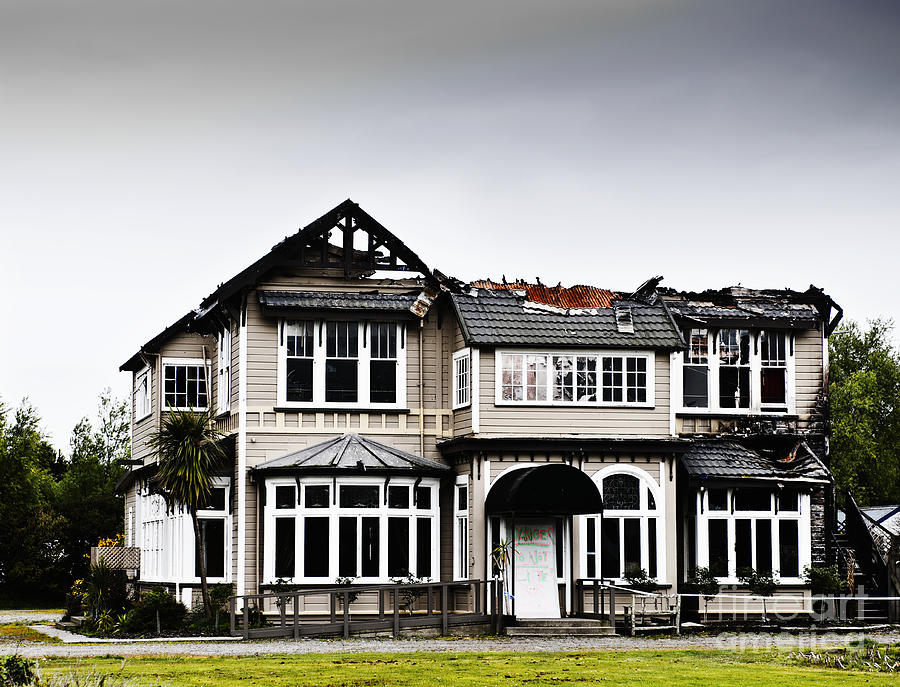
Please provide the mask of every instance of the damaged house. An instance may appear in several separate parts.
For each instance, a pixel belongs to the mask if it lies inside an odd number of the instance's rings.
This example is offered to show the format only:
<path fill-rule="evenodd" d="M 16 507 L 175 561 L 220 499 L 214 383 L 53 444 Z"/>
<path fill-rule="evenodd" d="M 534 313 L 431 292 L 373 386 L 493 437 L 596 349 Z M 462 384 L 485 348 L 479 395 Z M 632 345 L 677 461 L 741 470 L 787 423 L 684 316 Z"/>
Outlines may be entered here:
<path fill-rule="evenodd" d="M 521 618 L 575 614 L 587 580 L 624 583 L 639 570 L 676 592 L 694 567 L 709 567 L 724 585 L 739 585 L 738 570 L 749 567 L 778 577 L 779 593 L 806 594 L 803 569 L 830 561 L 828 531 L 834 515 L 833 484 L 827 467 L 827 340 L 842 312 L 823 291 L 725 289 L 691 294 L 660 287 L 658 278 L 622 291 L 525 283 L 461 282 L 426 265 L 412 249 L 349 199 L 286 239 L 141 347 L 120 368 L 133 375 L 133 468 L 119 486 L 126 496 L 126 543 L 140 549 L 139 583 L 167 585 L 189 604 L 200 583 L 190 520 L 153 489 L 157 458 L 146 441 L 168 409 L 213 409 L 231 461 L 216 479 L 213 496 L 199 517 L 209 581 L 233 584 L 238 595 L 260 592 L 280 583 L 319 589 L 347 577 L 360 584 L 387 583 L 404 576 L 445 581 L 492 578 L 496 571 L 491 553 L 507 541 L 542 544 L 534 577 L 523 559 L 510 581 L 511 613 Z"/>

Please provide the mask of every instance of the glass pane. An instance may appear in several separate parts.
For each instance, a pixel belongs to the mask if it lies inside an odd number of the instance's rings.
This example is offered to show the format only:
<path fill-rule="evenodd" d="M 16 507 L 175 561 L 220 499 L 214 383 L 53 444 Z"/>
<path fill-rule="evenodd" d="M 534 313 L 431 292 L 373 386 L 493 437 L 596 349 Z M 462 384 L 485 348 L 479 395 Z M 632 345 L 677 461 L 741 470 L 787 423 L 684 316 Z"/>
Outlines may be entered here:
<path fill-rule="evenodd" d="M 388 519 L 388 575 L 392 577 L 405 577 L 409 572 L 409 519 L 392 517 Z"/>
<path fill-rule="evenodd" d="M 648 572 L 649 576 L 655 578 L 657 575 L 657 544 L 656 519 L 652 518 L 647 520 L 648 530 Z"/>
<path fill-rule="evenodd" d="M 226 510 L 226 488 L 221 487 L 211 488 L 209 497 L 203 507 L 203 510 L 211 510 L 222 511 Z"/>
<path fill-rule="evenodd" d="M 415 487 L 415 504 L 417 509 L 430 510 L 431 508 L 431 487 L 420 487 Z"/>
<path fill-rule="evenodd" d="M 206 573 L 208 577 L 224 577 L 225 571 L 225 521 L 218 518 L 198 518 L 201 540 L 201 546 L 206 567 Z M 199 561 L 195 562 L 195 576 L 200 577 Z"/>
<path fill-rule="evenodd" d="M 747 519 L 735 520 L 735 536 L 736 568 L 739 575 L 743 569 L 752 568 L 751 521 Z"/>
<path fill-rule="evenodd" d="M 467 486 L 463 485 L 457 485 L 457 511 L 468 512 L 468 497 Z"/>
<path fill-rule="evenodd" d="M 432 572 L 431 567 L 431 518 L 417 518 L 416 547 L 417 551 L 416 558 L 416 575 L 421 578 L 426 577 L 431 577 Z"/>
<path fill-rule="evenodd" d="M 785 374 L 786 370 L 783 368 L 764 368 L 761 369 L 761 402 L 764 404 L 784 404 L 786 395 Z"/>
<path fill-rule="evenodd" d="M 374 360 L 370 362 L 370 401 L 373 403 L 395 403 L 397 398 L 396 390 L 397 384 L 397 361 Z"/>
<path fill-rule="evenodd" d="M 783 577 L 799 577 L 799 551 L 798 522 L 793 520 L 781 520 L 779 523 L 779 541 L 780 575 Z"/>
<path fill-rule="evenodd" d="M 795 512 L 799 510 L 799 491 L 792 489 L 783 489 L 778 492 L 778 506 L 779 512 L 783 511 L 790 512 Z"/>
<path fill-rule="evenodd" d="M 358 385 L 357 381 L 358 365 L 356 360 L 345 360 L 335 359 L 326 361 L 326 388 L 325 401 L 330 402 L 356 402 L 358 398 Z"/>
<path fill-rule="evenodd" d="M 596 518 L 587 518 L 586 527 L 587 566 L 586 575 L 589 579 L 596 576 Z"/>
<path fill-rule="evenodd" d="M 362 520 L 362 550 L 361 575 L 367 577 L 374 577 L 379 575 L 379 518 L 365 517 Z"/>
<path fill-rule="evenodd" d="M 345 508 L 378 508 L 379 486 L 357 485 L 342 485 L 340 488 L 340 507 Z"/>
<path fill-rule="evenodd" d="M 719 374 L 719 382 L 720 408 L 749 408 L 750 388 L 750 369 L 745 367 L 720 367 Z"/>
<path fill-rule="evenodd" d="M 708 521 L 708 541 L 709 547 L 708 556 L 710 569 L 713 575 L 721 577 L 727 576 L 728 572 L 728 540 L 727 521 L 717 519 Z"/>
<path fill-rule="evenodd" d="M 772 492 L 765 489 L 747 489 L 744 488 L 735 490 L 735 511 L 760 511 L 771 512 L 772 508 L 771 497 Z"/>
<path fill-rule="evenodd" d="M 305 508 L 325 508 L 329 507 L 329 497 L 330 487 L 327 485 L 310 485 L 305 487 Z"/>
<path fill-rule="evenodd" d="M 648 510 L 656 510 L 656 504 L 655 499 L 652 493 L 649 488 L 646 489 L 647 507 Z"/>
<path fill-rule="evenodd" d="M 614 474 L 603 479 L 603 494 L 604 506 L 606 510 L 636 510 L 640 509 L 639 496 L 639 489 L 640 483 L 637 477 L 624 474 Z"/>
<path fill-rule="evenodd" d="M 289 579 L 295 577 L 295 518 L 275 518 L 275 577 Z"/>
<path fill-rule="evenodd" d="M 357 519 L 354 517 L 343 517 L 339 519 L 339 552 L 338 575 L 342 577 L 354 577 L 358 576 L 357 565 Z"/>
<path fill-rule="evenodd" d="M 295 508 L 297 504 L 296 495 L 296 486 L 276 486 L 275 491 L 275 509 L 290 509 Z"/>
<path fill-rule="evenodd" d="M 641 568 L 640 520 L 635 518 L 628 518 L 623 520 L 624 548 L 624 561 L 626 573 L 631 570 L 636 570 Z"/>
<path fill-rule="evenodd" d="M 556 563 L 556 573 L 558 578 L 563 577 L 564 571 L 564 555 L 562 543 L 563 525 L 563 520 L 560 518 L 555 518 L 555 539 Z"/>
<path fill-rule="evenodd" d="M 327 517 L 305 517 L 304 522 L 304 575 L 308 577 L 329 577 L 329 521 Z"/>
<path fill-rule="evenodd" d="M 409 508 L 409 486 L 388 486 L 388 508 L 396 508 L 405 509 Z"/>
<path fill-rule="evenodd" d="M 286 364 L 286 401 L 311 402 L 313 398 L 313 359 L 288 358 Z"/>
<path fill-rule="evenodd" d="M 553 356 L 554 371 L 553 400 L 558 401 L 573 401 L 573 360 L 571 356 Z"/>
<path fill-rule="evenodd" d="M 708 507 L 710 511 L 727 511 L 728 509 L 727 499 L 728 493 L 726 489 L 717 488 L 708 490 Z"/>
<path fill-rule="evenodd" d="M 605 578 L 618 578 L 620 574 L 619 528 L 619 519 L 603 519 L 601 522 L 601 576 Z"/>
<path fill-rule="evenodd" d="M 772 524 L 770 520 L 756 520 L 756 570 L 761 574 L 767 575 L 772 573 Z"/>
<path fill-rule="evenodd" d="M 683 367 L 683 403 L 684 407 L 698 407 L 703 408 L 708 407 L 708 368 L 704 367 L 688 366 Z"/>

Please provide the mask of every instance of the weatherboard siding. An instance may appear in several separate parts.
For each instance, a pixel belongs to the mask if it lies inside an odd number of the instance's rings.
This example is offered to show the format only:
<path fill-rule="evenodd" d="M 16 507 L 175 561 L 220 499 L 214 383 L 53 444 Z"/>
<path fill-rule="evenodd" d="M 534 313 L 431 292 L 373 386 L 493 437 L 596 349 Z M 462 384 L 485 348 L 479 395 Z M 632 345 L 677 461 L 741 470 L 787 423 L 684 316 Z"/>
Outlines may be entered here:
<path fill-rule="evenodd" d="M 495 350 L 483 348 L 480 353 L 480 414 L 479 433 L 495 435 L 499 434 L 555 436 L 582 434 L 624 437 L 657 437 L 670 436 L 669 411 L 669 356 L 658 352 L 655 357 L 655 408 L 630 407 L 616 408 L 600 407 L 495 405 Z"/>
<path fill-rule="evenodd" d="M 823 336 L 821 330 L 806 330 L 796 334 L 794 346 L 796 392 L 796 408 L 801 429 L 810 429 L 810 425 L 820 413 L 817 407 L 823 388 Z"/>

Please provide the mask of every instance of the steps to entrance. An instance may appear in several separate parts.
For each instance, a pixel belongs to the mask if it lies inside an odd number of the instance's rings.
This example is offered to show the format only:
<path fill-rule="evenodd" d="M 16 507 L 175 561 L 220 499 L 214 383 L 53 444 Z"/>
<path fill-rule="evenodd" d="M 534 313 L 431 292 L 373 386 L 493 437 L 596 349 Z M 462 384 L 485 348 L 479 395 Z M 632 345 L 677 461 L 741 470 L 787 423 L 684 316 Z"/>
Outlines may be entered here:
<path fill-rule="evenodd" d="M 551 618 L 547 619 L 517 619 L 514 624 L 506 628 L 507 636 L 522 637 L 534 636 L 549 637 L 578 637 L 613 636 L 617 633 L 606 621 L 575 618 Z"/>

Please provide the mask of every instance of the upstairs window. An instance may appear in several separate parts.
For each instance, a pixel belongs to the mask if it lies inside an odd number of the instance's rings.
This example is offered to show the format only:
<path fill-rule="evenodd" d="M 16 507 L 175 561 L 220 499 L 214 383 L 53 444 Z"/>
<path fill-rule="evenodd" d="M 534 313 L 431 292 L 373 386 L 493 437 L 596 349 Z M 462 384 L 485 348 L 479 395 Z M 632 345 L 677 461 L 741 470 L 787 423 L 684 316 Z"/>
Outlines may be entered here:
<path fill-rule="evenodd" d="M 232 339 L 230 326 L 226 326 L 219 333 L 217 339 L 217 408 L 220 413 L 230 411 L 231 383 L 231 353 Z"/>
<path fill-rule="evenodd" d="M 151 389 L 150 385 L 151 377 L 151 372 L 149 366 L 135 376 L 134 403 L 134 409 L 135 421 L 140 420 L 147 416 L 151 413 Z"/>
<path fill-rule="evenodd" d="M 719 371 L 719 403 L 721 408 L 750 408 L 750 334 L 749 330 L 730 329 L 720 330 L 718 337 Z"/>
<path fill-rule="evenodd" d="M 622 355 L 614 354 L 564 354 L 497 352 L 497 384 L 496 402 L 500 404 L 517 403 L 555 405 L 651 405 L 653 398 L 653 354 Z"/>
<path fill-rule="evenodd" d="M 785 343 L 786 338 L 784 332 L 775 332 L 763 331 L 760 336 L 760 378 L 761 400 L 762 406 L 785 406 L 786 400 L 787 356 Z"/>
<path fill-rule="evenodd" d="M 206 367 L 202 360 L 180 361 L 164 361 L 164 404 L 167 409 L 177 409 L 206 410 L 208 406 Z"/>
<path fill-rule="evenodd" d="M 283 322 L 279 352 L 279 404 L 353 406 L 372 405 L 396 407 L 405 403 L 405 344 L 402 325 L 391 322 L 359 322 L 339 321 L 321 322 L 307 320 Z"/>
<path fill-rule="evenodd" d="M 471 354 L 469 349 L 464 349 L 453 354 L 453 408 L 456 409 L 468 406 L 470 402 L 471 370 Z"/>
<path fill-rule="evenodd" d="M 707 408 L 708 404 L 709 390 L 708 330 L 704 329 L 690 329 L 686 337 L 688 346 L 684 353 L 683 378 L 683 403 L 685 407 Z"/>

